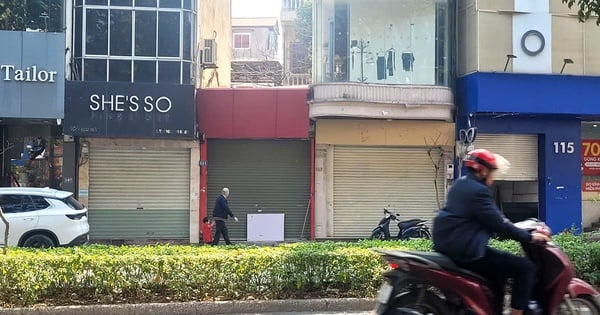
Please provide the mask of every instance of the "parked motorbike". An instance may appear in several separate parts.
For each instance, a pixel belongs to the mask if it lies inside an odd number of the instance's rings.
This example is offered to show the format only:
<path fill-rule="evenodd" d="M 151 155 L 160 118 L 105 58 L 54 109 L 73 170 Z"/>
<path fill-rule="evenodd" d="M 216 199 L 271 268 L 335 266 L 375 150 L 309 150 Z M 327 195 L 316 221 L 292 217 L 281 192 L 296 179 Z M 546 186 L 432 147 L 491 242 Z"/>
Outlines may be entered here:
<path fill-rule="evenodd" d="M 461 268 L 455 264 L 447 257 L 439 253 L 431 252 L 417 252 L 386 250 L 378 251 L 393 269 L 384 274 L 385 280 L 380 289 L 377 296 L 378 305 L 377 314 L 405 314 L 407 309 L 423 314 L 468 314 L 479 315 L 502 314 L 504 298 L 482 276 Z M 600 293 L 589 284 L 575 277 L 575 268 L 563 251 L 552 242 L 544 244 L 521 243 L 521 245 L 527 257 L 533 261 L 537 270 L 532 299 L 532 303 L 537 304 L 536 311 L 532 311 L 528 314 L 568 315 L 583 314 L 600 315 Z M 530 231 L 546 229 L 547 225 L 536 219 L 529 219 L 515 224 Z"/>
<path fill-rule="evenodd" d="M 403 240 L 413 238 L 432 238 L 428 228 L 425 224 L 426 220 L 418 219 L 413 219 L 402 221 L 398 220 L 398 215 L 393 213 L 387 209 L 384 208 L 384 216 L 380 221 L 377 227 L 371 233 L 370 239 L 374 239 L 387 240 L 392 239 L 390 232 L 390 222 L 396 222 L 399 229 L 398 234 L 393 238 Z"/>

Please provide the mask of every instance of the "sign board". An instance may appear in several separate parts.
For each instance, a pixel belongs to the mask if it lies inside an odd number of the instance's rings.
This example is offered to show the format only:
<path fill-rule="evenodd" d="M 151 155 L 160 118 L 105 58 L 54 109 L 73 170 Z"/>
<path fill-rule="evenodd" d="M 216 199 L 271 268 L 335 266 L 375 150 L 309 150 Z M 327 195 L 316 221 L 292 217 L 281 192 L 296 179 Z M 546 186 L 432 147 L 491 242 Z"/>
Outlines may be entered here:
<path fill-rule="evenodd" d="M 582 190 L 585 192 L 600 192 L 600 181 L 583 181 L 582 186 Z"/>
<path fill-rule="evenodd" d="M 166 138 L 193 139 L 196 134 L 194 85 L 176 85 L 145 83 L 66 81 L 66 96 L 64 130 L 65 134 L 78 136 L 117 137 Z"/>
<path fill-rule="evenodd" d="M 589 176 L 600 175 L 600 139 L 581 139 L 581 155 L 582 175 Z"/>
<path fill-rule="evenodd" d="M 64 118 L 65 72 L 65 33 L 4 31 L 0 29 L 0 37 L 6 48 L 0 50 L 0 118 L 35 118 L 60 119 Z"/>

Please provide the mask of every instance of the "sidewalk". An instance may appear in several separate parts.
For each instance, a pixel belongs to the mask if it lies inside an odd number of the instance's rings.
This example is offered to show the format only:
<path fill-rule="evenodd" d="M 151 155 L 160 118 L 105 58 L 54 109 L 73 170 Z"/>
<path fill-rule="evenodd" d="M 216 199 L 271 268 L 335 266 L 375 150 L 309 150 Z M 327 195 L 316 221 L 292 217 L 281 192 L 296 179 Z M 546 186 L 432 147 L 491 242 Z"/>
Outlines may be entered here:
<path fill-rule="evenodd" d="M 129 304 L 48 307 L 14 308 L 0 308 L 0 314 L 39 315 L 76 315 L 83 314 L 106 315 L 119 315 L 123 314 L 132 315 L 182 315 L 205 314 L 245 314 L 299 312 L 333 312 L 356 311 L 367 311 L 374 310 L 376 303 L 374 299 L 367 299 L 349 298 L 347 299 L 318 299 L 296 300 L 250 301 L 195 302 L 167 303 Z"/>

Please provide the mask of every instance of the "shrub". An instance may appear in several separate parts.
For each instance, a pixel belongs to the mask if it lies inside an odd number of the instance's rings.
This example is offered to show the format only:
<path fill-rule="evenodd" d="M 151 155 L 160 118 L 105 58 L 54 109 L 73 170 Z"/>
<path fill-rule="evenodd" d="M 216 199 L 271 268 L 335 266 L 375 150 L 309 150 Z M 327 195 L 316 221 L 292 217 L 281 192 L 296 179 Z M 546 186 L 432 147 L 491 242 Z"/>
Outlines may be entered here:
<path fill-rule="evenodd" d="M 228 247 L 155 245 L 151 246 L 120 246 L 94 245 L 71 248 L 37 249 L 11 248 L 7 255 L 0 255 L 0 306 L 28 306 L 40 303 L 56 305 L 182 301 L 303 298 L 320 297 L 373 297 L 382 280 L 381 275 L 388 267 L 372 248 L 389 248 L 418 251 L 431 251 L 430 240 L 419 239 L 407 241 L 377 241 L 365 240 L 351 243 L 341 242 L 313 242 L 286 244 L 275 246 L 253 246 L 237 245 Z M 565 235 L 556 236 L 555 240 L 574 261 L 579 276 L 597 285 L 599 281 L 600 251 L 599 243 L 586 242 L 583 236 Z M 520 252 L 519 244 L 511 241 L 491 241 L 492 246 L 515 253 Z"/>

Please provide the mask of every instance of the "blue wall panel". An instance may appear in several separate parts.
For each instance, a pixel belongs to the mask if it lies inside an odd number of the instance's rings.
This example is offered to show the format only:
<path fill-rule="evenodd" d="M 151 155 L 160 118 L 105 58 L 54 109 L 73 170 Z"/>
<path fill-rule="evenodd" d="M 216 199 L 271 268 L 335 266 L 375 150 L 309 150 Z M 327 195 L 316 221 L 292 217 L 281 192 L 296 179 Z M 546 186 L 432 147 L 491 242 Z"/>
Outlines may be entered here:
<path fill-rule="evenodd" d="M 462 110 L 470 113 L 483 112 L 490 112 L 565 115 L 600 115 L 600 103 L 596 97 L 592 97 L 590 92 L 596 92 L 600 84 L 600 77 L 560 75 L 556 74 L 528 74 L 506 73 L 483 73 L 478 72 L 457 79 L 457 101 Z"/>

